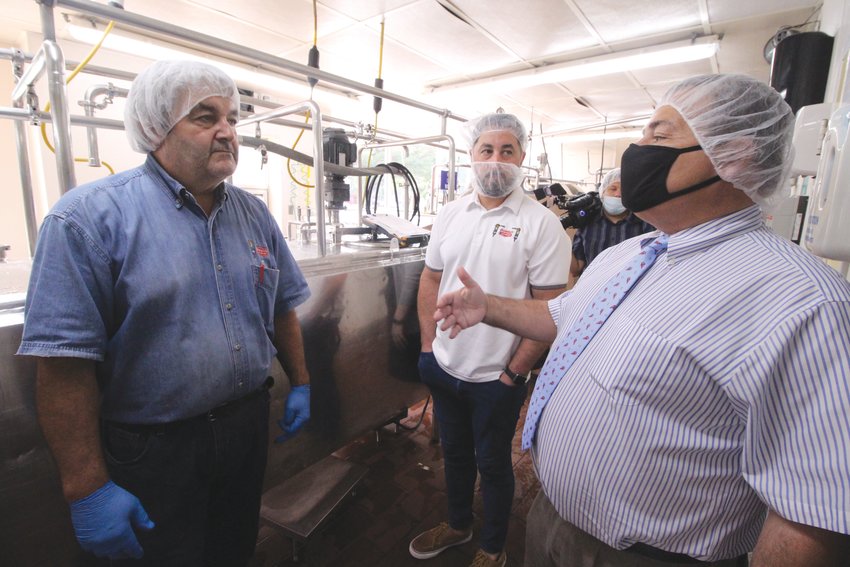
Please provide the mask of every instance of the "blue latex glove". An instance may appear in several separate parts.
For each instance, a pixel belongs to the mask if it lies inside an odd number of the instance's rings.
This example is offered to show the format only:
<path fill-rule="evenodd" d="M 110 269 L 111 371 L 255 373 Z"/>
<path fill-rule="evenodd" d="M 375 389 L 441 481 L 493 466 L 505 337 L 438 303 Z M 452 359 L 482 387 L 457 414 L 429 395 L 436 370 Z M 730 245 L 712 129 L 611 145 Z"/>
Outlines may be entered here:
<path fill-rule="evenodd" d="M 294 436 L 304 425 L 310 419 L 310 384 L 293 386 L 285 402 L 285 409 L 283 418 L 277 421 L 279 426 L 283 431 L 283 434 L 278 436 L 275 440 L 276 443 L 281 443 Z"/>
<path fill-rule="evenodd" d="M 143 550 L 137 539 L 133 529 L 151 530 L 155 527 L 140 502 L 135 496 L 115 484 L 110 480 L 96 491 L 81 499 L 74 501 L 70 506 L 72 522 L 77 539 L 83 549 L 93 553 L 97 556 L 115 559 L 133 558 L 138 559 L 143 556 Z"/>

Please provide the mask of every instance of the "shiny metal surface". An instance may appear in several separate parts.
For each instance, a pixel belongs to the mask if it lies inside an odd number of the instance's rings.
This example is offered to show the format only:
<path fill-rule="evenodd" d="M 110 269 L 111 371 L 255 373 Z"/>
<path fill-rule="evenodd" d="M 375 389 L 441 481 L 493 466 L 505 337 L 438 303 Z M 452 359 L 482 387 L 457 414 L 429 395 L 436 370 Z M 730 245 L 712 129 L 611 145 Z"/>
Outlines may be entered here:
<path fill-rule="evenodd" d="M 361 435 L 380 426 L 426 396 L 428 390 L 419 383 L 415 367 L 419 341 L 415 305 L 407 317 L 407 348 L 396 348 L 391 336 L 391 320 L 398 297 L 410 297 L 422 268 L 424 250 L 405 250 L 400 252 L 348 250 L 342 247 L 338 254 L 301 261 L 313 295 L 299 310 L 312 384 L 312 420 L 300 434 L 283 444 L 270 444 L 265 489 L 270 489 Z M 79 553 L 53 461 L 41 434 L 35 414 L 35 360 L 14 355 L 20 341 L 23 322 L 23 294 L 28 263 L 0 264 L 0 455 L 0 565 L 27 567 L 39 565 L 73 565 Z M 270 428 L 272 441 L 279 432 L 276 421 L 282 414 L 288 383 L 279 365 L 275 361 Z"/>

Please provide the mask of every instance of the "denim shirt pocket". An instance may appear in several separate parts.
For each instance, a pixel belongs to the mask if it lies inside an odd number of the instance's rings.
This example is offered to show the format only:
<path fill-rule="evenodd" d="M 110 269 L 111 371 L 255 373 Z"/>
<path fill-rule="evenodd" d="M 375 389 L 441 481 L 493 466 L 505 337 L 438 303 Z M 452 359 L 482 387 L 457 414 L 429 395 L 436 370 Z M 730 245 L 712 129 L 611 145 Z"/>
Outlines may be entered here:
<path fill-rule="evenodd" d="M 269 322 L 273 320 L 275 309 L 274 310 L 278 285 L 280 275 L 280 271 L 261 264 L 262 265 L 252 265 L 252 277 L 256 293 L 258 305 L 264 321 Z"/>

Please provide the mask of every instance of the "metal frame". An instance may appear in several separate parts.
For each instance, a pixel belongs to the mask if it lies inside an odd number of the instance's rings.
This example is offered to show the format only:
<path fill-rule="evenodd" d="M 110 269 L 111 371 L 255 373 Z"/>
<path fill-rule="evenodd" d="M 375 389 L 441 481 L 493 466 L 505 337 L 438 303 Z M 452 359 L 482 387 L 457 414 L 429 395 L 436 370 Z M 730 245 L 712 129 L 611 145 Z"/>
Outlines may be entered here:
<path fill-rule="evenodd" d="M 326 242 L 323 191 L 319 187 L 324 178 L 324 160 L 322 126 L 322 114 L 317 104 L 311 100 L 276 109 L 239 121 L 237 127 L 260 123 L 305 110 L 311 112 L 311 129 L 313 134 L 315 179 L 315 196 L 317 216 L 317 243 L 319 255 L 323 258 L 326 254 Z"/>

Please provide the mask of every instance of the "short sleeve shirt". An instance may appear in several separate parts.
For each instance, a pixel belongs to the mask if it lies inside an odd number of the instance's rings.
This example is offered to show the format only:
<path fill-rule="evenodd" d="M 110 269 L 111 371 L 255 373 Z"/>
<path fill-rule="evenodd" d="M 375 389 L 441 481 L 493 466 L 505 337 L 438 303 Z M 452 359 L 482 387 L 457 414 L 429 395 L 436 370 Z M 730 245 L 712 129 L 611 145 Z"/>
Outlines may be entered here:
<path fill-rule="evenodd" d="M 158 423 L 190 417 L 258 389 L 267 377 L 274 353 L 274 315 L 293 309 L 310 296 L 307 284 L 266 206 L 252 195 L 225 183 L 218 188 L 218 202 L 208 219 L 192 196 L 149 155 L 145 165 L 77 188 L 64 195 L 47 216 L 40 231 L 25 308 L 25 325 L 19 354 L 47 357 L 73 357 L 97 361 L 97 374 L 103 397 L 101 414 L 104 418 L 131 423 Z"/>
<path fill-rule="evenodd" d="M 426 267 L 442 273 L 439 295 L 463 286 L 457 276 L 457 269 L 462 265 L 487 293 L 518 299 L 529 298 L 531 287 L 543 289 L 566 286 L 570 261 L 570 243 L 556 216 L 543 206 L 517 189 L 500 205 L 490 210 L 484 209 L 474 192 L 446 204 L 436 218 L 426 254 Z M 519 343 L 520 338 L 506 331 L 486 325 L 479 325 L 464 331 L 454 339 L 438 329 L 433 348 L 436 359 L 444 370 L 459 379 L 474 382 L 496 380 Z"/>

